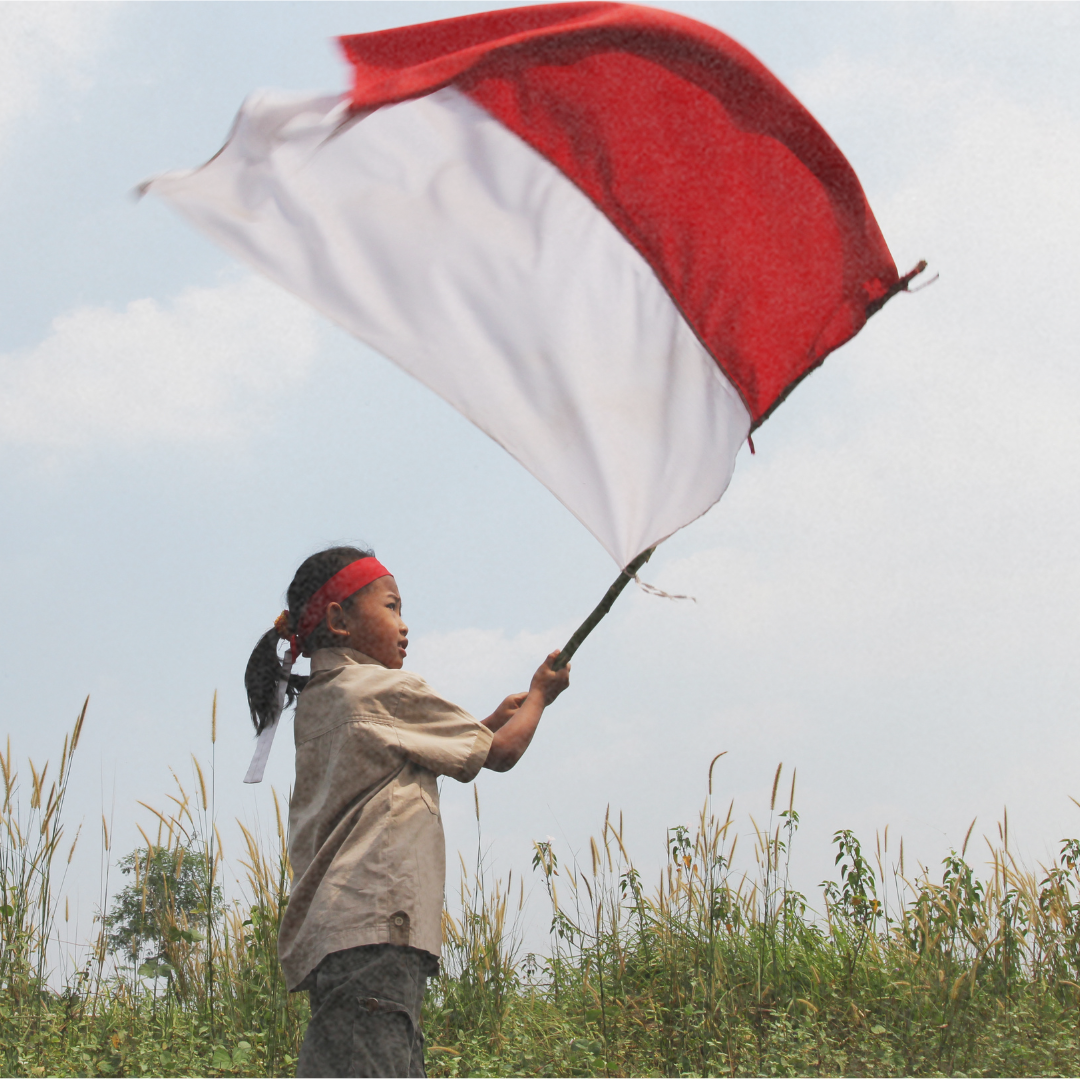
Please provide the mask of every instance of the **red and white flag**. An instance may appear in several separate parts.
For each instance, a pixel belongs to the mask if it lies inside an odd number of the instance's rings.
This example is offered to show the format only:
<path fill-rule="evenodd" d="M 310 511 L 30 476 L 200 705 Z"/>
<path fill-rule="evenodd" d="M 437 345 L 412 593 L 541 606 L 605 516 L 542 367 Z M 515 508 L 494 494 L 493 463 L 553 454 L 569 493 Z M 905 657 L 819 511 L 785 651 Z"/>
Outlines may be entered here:
<path fill-rule="evenodd" d="M 510 452 L 581 520 L 621 566 L 703 513 L 723 495 L 741 444 L 800 380 L 861 328 L 867 316 L 898 284 L 895 266 L 850 165 L 815 120 L 753 56 L 719 31 L 679 15 L 626 4 L 575 3 L 502 10 L 340 39 L 355 74 L 354 89 L 343 97 L 260 92 L 245 102 L 225 148 L 199 170 L 162 176 L 145 185 L 221 245 L 305 300 L 426 384 Z"/>

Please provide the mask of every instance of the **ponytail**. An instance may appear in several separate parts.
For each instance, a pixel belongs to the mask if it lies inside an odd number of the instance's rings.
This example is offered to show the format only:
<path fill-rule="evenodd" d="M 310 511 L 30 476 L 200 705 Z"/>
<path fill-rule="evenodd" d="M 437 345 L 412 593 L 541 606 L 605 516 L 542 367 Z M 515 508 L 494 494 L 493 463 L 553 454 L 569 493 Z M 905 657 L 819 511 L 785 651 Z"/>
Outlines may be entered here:
<path fill-rule="evenodd" d="M 277 708 L 279 683 L 284 679 L 284 666 L 278 657 L 278 646 L 281 639 L 276 628 L 271 628 L 258 641 L 247 663 L 244 679 L 251 716 L 257 735 L 261 733 L 274 718 Z M 287 697 L 286 704 L 291 704 L 306 682 L 305 676 L 289 675 L 286 693 Z"/>
<path fill-rule="evenodd" d="M 352 562 L 373 556 L 373 552 L 351 547 L 335 547 L 316 553 L 304 561 L 298 569 L 287 591 L 288 611 L 284 613 L 283 633 L 275 626 L 261 636 L 247 663 L 244 680 L 251 717 L 256 733 L 260 734 L 276 716 L 279 686 L 284 677 L 284 667 L 278 656 L 278 645 L 282 637 L 287 638 L 295 633 L 301 615 L 310 598 L 332 577 Z M 307 646 L 312 650 L 333 645 L 323 621 L 307 637 Z M 308 681 L 308 677 L 289 674 L 286 690 L 286 705 L 293 703 Z"/>

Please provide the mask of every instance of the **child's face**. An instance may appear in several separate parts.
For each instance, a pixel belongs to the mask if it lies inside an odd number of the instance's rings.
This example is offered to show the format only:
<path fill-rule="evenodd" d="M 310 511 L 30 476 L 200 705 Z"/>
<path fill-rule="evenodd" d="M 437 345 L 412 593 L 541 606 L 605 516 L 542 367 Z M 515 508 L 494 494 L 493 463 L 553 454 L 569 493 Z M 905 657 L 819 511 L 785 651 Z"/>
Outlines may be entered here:
<path fill-rule="evenodd" d="M 327 611 L 327 625 L 342 646 L 352 648 L 378 661 L 388 668 L 400 669 L 406 656 L 408 628 L 401 616 L 401 599 L 395 579 L 391 576 L 385 576 L 374 581 L 355 594 L 345 606 L 330 604 Z"/>

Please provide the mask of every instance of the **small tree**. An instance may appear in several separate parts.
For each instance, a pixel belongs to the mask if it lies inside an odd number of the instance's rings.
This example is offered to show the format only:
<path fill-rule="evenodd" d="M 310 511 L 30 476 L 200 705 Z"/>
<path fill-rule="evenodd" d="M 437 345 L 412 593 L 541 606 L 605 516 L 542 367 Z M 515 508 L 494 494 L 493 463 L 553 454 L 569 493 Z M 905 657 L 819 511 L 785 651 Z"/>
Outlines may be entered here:
<path fill-rule="evenodd" d="M 204 935 L 192 927 L 206 922 L 206 854 L 201 845 L 137 848 L 118 862 L 121 873 L 134 879 L 115 896 L 112 909 L 105 919 L 109 949 L 124 954 L 139 974 L 152 976 L 169 974 L 173 966 L 170 954 L 175 943 L 182 940 L 188 943 L 203 940 Z M 215 885 L 212 898 L 215 913 L 222 908 L 221 889 Z M 142 964 L 143 956 L 151 958 Z"/>

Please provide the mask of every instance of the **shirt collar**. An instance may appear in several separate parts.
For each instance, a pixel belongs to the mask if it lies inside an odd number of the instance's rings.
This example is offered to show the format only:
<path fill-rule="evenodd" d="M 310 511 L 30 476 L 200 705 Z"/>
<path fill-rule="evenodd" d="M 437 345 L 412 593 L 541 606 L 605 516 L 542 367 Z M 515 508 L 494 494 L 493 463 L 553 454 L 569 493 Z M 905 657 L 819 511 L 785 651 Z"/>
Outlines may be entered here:
<path fill-rule="evenodd" d="M 311 659 L 310 669 L 312 673 L 339 668 L 351 664 L 363 664 L 383 666 L 380 662 L 361 652 L 347 647 L 339 648 L 324 648 L 316 650 Z"/>

